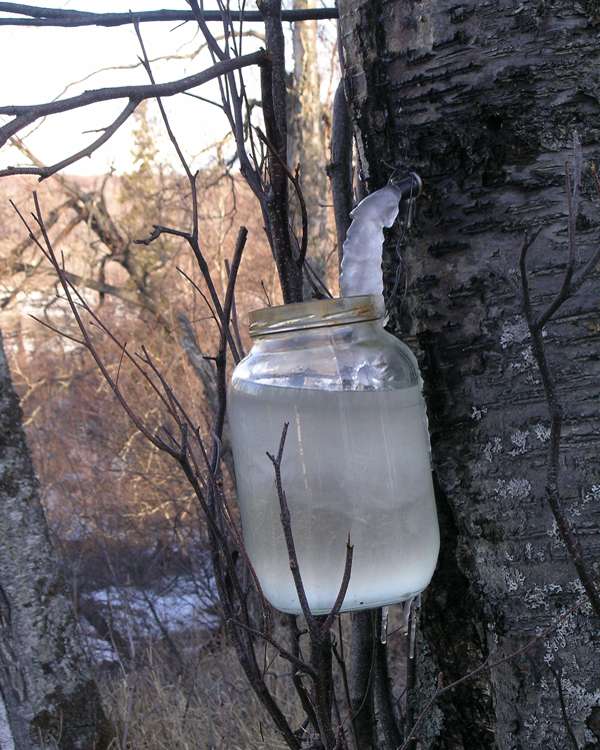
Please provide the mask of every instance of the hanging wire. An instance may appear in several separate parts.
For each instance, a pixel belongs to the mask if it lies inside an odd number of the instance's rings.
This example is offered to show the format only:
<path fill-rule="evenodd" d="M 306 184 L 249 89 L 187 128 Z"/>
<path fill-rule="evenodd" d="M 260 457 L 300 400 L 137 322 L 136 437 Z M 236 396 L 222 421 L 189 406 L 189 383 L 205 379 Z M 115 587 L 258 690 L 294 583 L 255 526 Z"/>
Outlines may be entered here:
<path fill-rule="evenodd" d="M 411 221 L 415 198 L 415 186 L 411 183 L 410 191 L 407 199 L 408 207 L 401 225 L 400 231 L 395 246 L 395 253 L 397 262 L 394 283 L 388 299 L 388 307 L 396 296 L 400 282 L 404 265 L 404 261 L 402 257 L 401 251 L 407 232 L 411 225 Z M 405 281 L 405 287 L 403 297 L 407 292 L 408 279 L 406 276 Z"/>

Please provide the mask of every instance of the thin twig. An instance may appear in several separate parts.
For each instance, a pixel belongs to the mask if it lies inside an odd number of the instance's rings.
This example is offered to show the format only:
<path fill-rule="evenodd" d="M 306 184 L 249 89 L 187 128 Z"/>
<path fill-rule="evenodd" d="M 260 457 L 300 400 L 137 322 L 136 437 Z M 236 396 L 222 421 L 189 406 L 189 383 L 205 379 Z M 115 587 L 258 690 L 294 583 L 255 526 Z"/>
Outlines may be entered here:
<path fill-rule="evenodd" d="M 91 354 L 105 379 L 124 410 L 140 432 L 155 446 L 175 457 L 176 452 L 162 440 L 148 430 L 139 417 L 131 408 L 124 397 L 120 389 L 111 376 L 96 349 L 92 341 L 72 295 L 72 286 L 65 276 L 62 268 L 57 259 L 46 229 L 38 197 L 34 191 L 35 218 L 42 235 L 44 245 L 40 242 L 16 205 L 12 203 L 13 207 L 28 231 L 31 239 L 50 262 L 57 274 L 70 309 L 78 325 L 85 346 Z M 89 308 L 84 303 L 84 310 L 89 313 Z"/>
<path fill-rule="evenodd" d="M 185 238 L 188 242 L 194 253 L 212 298 L 213 304 L 222 319 L 223 313 L 210 272 L 200 248 L 199 239 L 198 204 L 196 177 L 192 172 L 175 135 L 160 97 L 157 97 L 157 103 L 169 138 L 184 170 L 190 186 L 192 210 L 191 231 L 185 232 L 179 230 L 169 229 L 155 225 L 154 230 L 147 243 L 157 238 L 161 232 L 167 232 Z M 137 21 L 134 25 L 143 56 L 142 62 L 153 85 L 155 81 L 152 71 L 151 66 Z M 224 329 L 221 324 L 220 331 L 225 334 L 230 344 L 235 360 L 239 359 L 235 344 L 230 334 L 228 324 Z"/>
<path fill-rule="evenodd" d="M 275 648 L 281 657 L 285 659 L 291 663 L 299 670 L 316 679 L 316 674 L 313 668 L 308 664 L 287 650 L 273 638 L 268 634 L 249 627 L 243 623 L 235 619 L 231 621 L 235 626 L 240 627 L 251 634 L 264 640 Z"/>
<path fill-rule="evenodd" d="M 333 623 L 334 619 L 338 614 L 342 606 L 350 582 L 353 557 L 353 546 L 350 541 L 350 532 L 347 538 L 345 565 L 341 584 L 336 598 L 331 610 L 323 622 L 321 626 L 323 632 L 328 631 Z"/>
<path fill-rule="evenodd" d="M 347 669 L 345 659 L 343 634 L 342 625 L 342 616 L 338 617 L 338 624 L 339 652 L 335 645 L 332 646 L 332 650 L 340 669 L 348 713 L 351 718 L 353 717 L 352 703 Z M 354 722 L 353 719 L 350 723 L 355 750 L 360 750 Z"/>
<path fill-rule="evenodd" d="M 318 624 L 310 608 L 300 571 L 291 525 L 291 517 L 285 491 L 282 483 L 281 466 L 289 423 L 285 422 L 283 427 L 278 450 L 276 457 L 267 451 L 267 456 L 273 465 L 275 474 L 276 486 L 281 515 L 281 521 L 289 559 L 289 564 L 301 608 L 310 632 L 318 637 L 319 633 Z"/>
<path fill-rule="evenodd" d="M 542 326 L 552 317 L 546 315 L 547 311 L 536 320 L 533 311 L 527 267 L 527 255 L 537 235 L 525 237 L 521 250 L 519 263 L 523 298 L 523 307 L 532 342 L 532 351 L 539 370 L 551 420 L 546 482 L 546 498 L 556 521 L 557 527 L 596 615 L 600 617 L 600 593 L 597 582 L 586 561 L 578 537 L 563 508 L 559 486 L 560 458 L 560 446 L 563 416 L 563 408 L 559 401 L 553 376 L 547 358 Z M 560 292 L 548 309 L 554 314 L 570 295 L 569 287 L 563 283 Z M 570 263 L 565 274 L 571 279 L 573 269 Z M 575 251 L 571 247 L 570 253 L 574 259 Z"/>
<path fill-rule="evenodd" d="M 246 227 L 240 227 L 231 265 L 231 271 L 228 281 L 221 317 L 221 333 L 217 359 L 217 390 L 219 394 L 219 402 L 215 418 L 215 432 L 221 434 L 224 426 L 226 409 L 227 376 L 226 365 L 226 355 L 228 339 L 231 339 L 230 328 L 231 312 L 233 303 L 235 286 L 238 272 L 246 242 L 248 233 Z M 212 468 L 213 472 L 217 472 L 217 456 L 215 451 Z M 239 355 L 234 345 L 234 356 L 239 362 Z"/>
<path fill-rule="evenodd" d="M 307 690 L 302 682 L 301 675 L 294 673 L 292 676 L 293 683 L 307 717 L 315 732 L 319 732 L 318 722 L 313 704 Z M 293 652 L 296 658 L 300 658 L 301 654 L 300 645 L 300 639 L 301 633 L 298 627 L 296 615 L 290 615 L 288 620 L 292 634 L 292 646 Z"/>
<path fill-rule="evenodd" d="M 234 293 L 232 301 L 231 314 L 232 325 L 238 351 L 242 358 L 246 356 L 246 354 L 241 337 L 236 302 Z M 231 265 L 228 259 L 224 260 L 228 280 L 231 276 Z"/>
<path fill-rule="evenodd" d="M 550 666 L 550 669 L 556 681 L 563 721 L 566 731 L 567 736 L 569 740 L 573 750 L 580 750 L 578 742 L 573 730 L 566 708 L 560 673 Z"/>

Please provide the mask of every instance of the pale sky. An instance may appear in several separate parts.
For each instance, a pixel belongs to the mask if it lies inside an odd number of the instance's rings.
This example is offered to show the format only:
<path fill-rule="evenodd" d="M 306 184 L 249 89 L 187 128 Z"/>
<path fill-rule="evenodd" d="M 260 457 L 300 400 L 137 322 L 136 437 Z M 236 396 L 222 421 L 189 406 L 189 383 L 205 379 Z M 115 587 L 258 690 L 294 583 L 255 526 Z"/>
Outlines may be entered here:
<path fill-rule="evenodd" d="M 90 27 L 70 28 L 0 27 L 0 68 L 3 72 L 0 87 L 0 102 L 4 105 L 38 103 L 76 94 L 91 88 L 149 82 L 143 68 L 104 71 L 62 93 L 65 86 L 106 67 L 135 65 L 140 46 L 131 26 L 113 28 Z M 126 100 L 117 100 L 50 117 L 32 134 L 33 126 L 20 134 L 32 133 L 24 140 L 35 155 L 47 164 L 60 160 L 92 141 L 97 135 L 82 132 L 108 125 L 123 107 Z M 194 156 L 224 135 L 229 128 L 220 110 L 183 95 L 163 100 L 172 118 L 172 125 L 187 155 Z M 167 55 L 185 55 L 197 48 L 202 40 L 191 22 L 177 29 L 173 23 L 149 23 L 140 25 L 145 45 L 150 59 Z M 112 165 L 119 171 L 131 168 L 131 119 L 95 154 L 72 165 L 67 171 L 72 174 L 96 175 L 106 172 Z M 60 7 L 97 12 L 190 8 L 183 0 L 45 0 L 33 4 L 48 7 Z M 198 72 L 212 64 L 208 53 L 203 53 L 193 59 L 178 59 L 153 63 L 153 71 L 158 82 L 168 81 Z M 23 156 L 14 149 L 5 147 L 0 152 L 0 167 L 26 163 Z M 194 92 L 218 100 L 217 83 L 211 82 Z M 244 53 L 261 47 L 260 41 L 249 38 L 244 41 Z M 161 153 L 176 163 L 166 139 L 161 145 Z M 256 72 L 247 70 L 245 77 L 250 87 L 257 81 Z M 262 31 L 261 24 L 247 27 Z M 216 34 L 220 26 L 214 24 Z"/>

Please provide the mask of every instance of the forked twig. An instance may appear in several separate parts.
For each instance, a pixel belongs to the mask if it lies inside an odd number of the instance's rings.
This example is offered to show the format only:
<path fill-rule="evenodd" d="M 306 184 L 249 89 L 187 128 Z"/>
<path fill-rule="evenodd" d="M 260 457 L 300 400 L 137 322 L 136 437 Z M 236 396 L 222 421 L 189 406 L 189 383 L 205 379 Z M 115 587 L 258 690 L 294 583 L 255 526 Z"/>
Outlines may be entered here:
<path fill-rule="evenodd" d="M 546 497 L 556 522 L 558 530 L 596 615 L 600 617 L 600 592 L 597 581 L 585 559 L 583 551 L 575 530 L 568 518 L 562 504 L 559 483 L 560 464 L 559 459 L 563 417 L 563 409 L 557 394 L 555 381 L 548 362 L 543 332 L 544 327 L 552 318 L 564 303 L 569 299 L 595 268 L 600 259 L 600 251 L 596 251 L 592 257 L 593 264 L 587 263 L 575 285 L 573 281 L 576 258 L 576 237 L 575 230 L 581 174 L 577 166 L 581 164 L 580 142 L 575 138 L 575 169 L 573 175 L 566 169 L 566 182 L 568 214 L 568 246 L 569 258 L 560 290 L 545 310 L 536 318 L 533 308 L 527 266 L 527 255 L 540 231 L 524 239 L 520 254 L 519 264 L 523 298 L 523 307 L 532 343 L 532 351 L 539 370 L 551 420 L 550 438 L 546 482 Z"/>

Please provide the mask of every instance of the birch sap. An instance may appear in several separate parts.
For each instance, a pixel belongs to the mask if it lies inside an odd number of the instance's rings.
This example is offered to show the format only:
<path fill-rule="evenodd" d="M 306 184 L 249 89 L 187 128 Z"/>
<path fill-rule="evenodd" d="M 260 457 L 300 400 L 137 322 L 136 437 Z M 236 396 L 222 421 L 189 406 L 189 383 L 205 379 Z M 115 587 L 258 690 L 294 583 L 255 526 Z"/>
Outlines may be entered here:
<path fill-rule="evenodd" d="M 377 607 L 406 600 L 425 589 L 433 575 L 439 548 L 439 535 L 432 484 L 426 412 L 419 384 L 388 390 L 326 390 L 283 387 L 235 380 L 230 391 L 229 410 L 237 485 L 246 548 L 267 599 L 278 609 L 292 614 L 301 612 L 289 565 L 289 558 L 283 534 L 273 466 L 265 452 L 276 454 L 284 423 L 289 423 L 282 464 L 282 481 L 291 515 L 291 524 L 300 571 L 311 609 L 316 613 L 327 613 L 334 603 L 343 575 L 348 534 L 353 548 L 353 565 L 343 610 L 354 610 Z"/>

